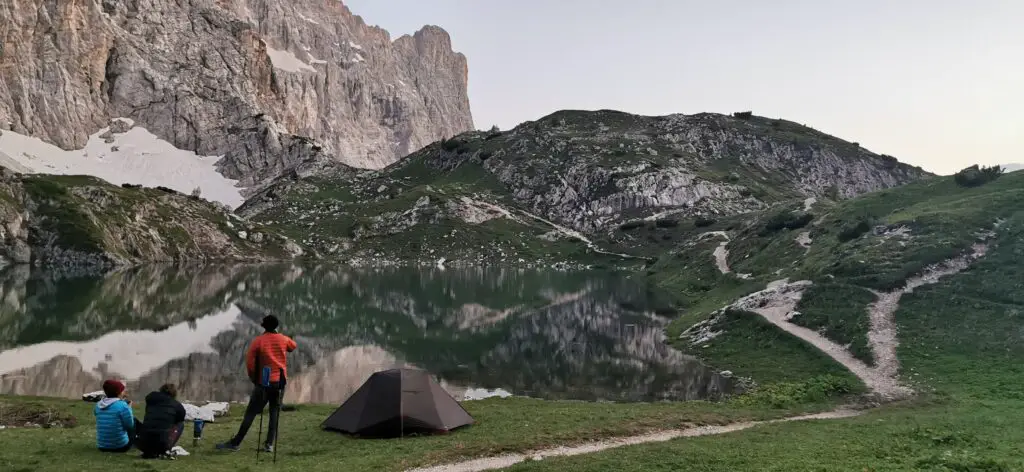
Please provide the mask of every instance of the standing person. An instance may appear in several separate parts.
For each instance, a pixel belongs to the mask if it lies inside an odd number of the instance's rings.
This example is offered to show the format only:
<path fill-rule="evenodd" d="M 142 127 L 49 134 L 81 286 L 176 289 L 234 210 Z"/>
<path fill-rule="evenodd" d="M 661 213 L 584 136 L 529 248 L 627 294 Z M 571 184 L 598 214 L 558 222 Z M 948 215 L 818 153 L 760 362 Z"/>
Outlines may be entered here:
<path fill-rule="evenodd" d="M 158 391 L 148 394 L 145 399 L 145 416 L 138 434 L 137 446 L 143 454 L 143 458 L 150 459 L 171 455 L 168 453 L 176 444 L 183 432 L 186 412 L 182 404 L 176 400 L 177 390 L 175 384 L 164 384 Z"/>
<path fill-rule="evenodd" d="M 246 361 L 248 375 L 255 385 L 247 406 L 243 420 L 236 435 L 227 442 L 219 444 L 215 448 L 237 451 L 257 415 L 261 414 L 265 406 L 269 403 L 269 424 L 267 437 L 264 446 L 264 451 L 272 453 L 278 427 L 281 395 L 286 382 L 287 353 L 294 351 L 298 346 L 291 338 L 277 332 L 279 321 L 274 315 L 268 315 L 260 322 L 265 332 L 254 339 L 247 352 Z M 260 380 L 264 366 L 270 368 L 269 386 L 263 387 Z"/>
<path fill-rule="evenodd" d="M 94 414 L 96 418 L 96 434 L 97 448 L 102 452 L 125 453 L 135 444 L 137 430 L 140 425 L 134 416 L 130 402 L 126 401 L 126 387 L 122 382 L 113 379 L 104 381 L 102 387 L 105 397 L 98 402 L 94 408 Z"/>

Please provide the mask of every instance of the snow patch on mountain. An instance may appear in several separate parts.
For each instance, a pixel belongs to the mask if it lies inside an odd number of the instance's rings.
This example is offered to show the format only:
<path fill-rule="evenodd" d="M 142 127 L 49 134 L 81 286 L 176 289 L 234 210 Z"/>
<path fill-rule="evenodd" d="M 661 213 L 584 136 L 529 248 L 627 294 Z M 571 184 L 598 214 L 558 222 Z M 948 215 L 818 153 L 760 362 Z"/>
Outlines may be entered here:
<path fill-rule="evenodd" d="M 316 69 L 300 59 L 296 55 L 289 51 L 276 49 L 266 44 L 266 50 L 273 66 L 278 69 L 290 72 L 315 71 Z"/>
<path fill-rule="evenodd" d="M 0 136 L 0 165 L 20 173 L 29 173 L 95 176 L 116 185 L 127 183 L 151 187 L 164 186 L 189 195 L 198 186 L 203 198 L 235 208 L 245 201 L 237 181 L 226 178 L 217 171 L 216 164 L 221 156 L 203 156 L 177 148 L 141 127 L 133 127 L 130 119 L 115 119 L 123 123 L 115 128 L 131 128 L 122 133 L 112 133 L 109 127 L 92 134 L 84 149 L 66 151 L 39 139 L 4 130 Z"/>

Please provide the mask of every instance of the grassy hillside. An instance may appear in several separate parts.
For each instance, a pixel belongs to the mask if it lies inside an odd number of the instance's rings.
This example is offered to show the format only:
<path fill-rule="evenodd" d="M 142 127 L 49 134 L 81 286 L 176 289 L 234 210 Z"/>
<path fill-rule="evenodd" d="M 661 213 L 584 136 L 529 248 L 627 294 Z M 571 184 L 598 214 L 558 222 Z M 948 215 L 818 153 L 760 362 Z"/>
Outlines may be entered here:
<path fill-rule="evenodd" d="M 715 267 L 712 253 L 720 238 L 713 243 L 688 243 L 675 248 L 652 265 L 649 274 L 654 281 L 676 293 L 686 313 L 669 331 L 677 334 L 740 295 L 762 288 L 768 282 L 779 279 L 810 280 L 815 283 L 796 308 L 801 314 L 793 322 L 822 331 L 831 339 L 847 345 L 860 359 L 871 362 L 866 345 L 867 305 L 876 299 L 872 291 L 883 292 L 899 288 L 911 277 L 929 266 L 970 251 L 971 245 L 993 237 L 994 253 L 981 259 L 990 262 L 1005 244 L 1013 244 L 1018 225 L 1024 222 L 1024 173 L 1011 173 L 980 187 L 962 187 L 951 177 L 942 177 L 877 192 L 835 204 L 814 204 L 808 211 L 783 209 L 767 212 L 758 217 L 745 216 L 745 222 L 724 222 L 706 229 L 721 228 L 730 236 L 728 262 L 734 273 L 723 274 Z M 981 299 L 1016 304 L 1024 284 L 1018 276 L 979 289 L 986 291 Z M 781 213 L 788 218 L 807 213 L 813 218 L 801 227 L 787 228 L 772 224 Z M 812 243 L 804 249 L 797 240 L 801 233 L 808 233 Z M 734 274 L 750 274 L 745 280 Z"/>

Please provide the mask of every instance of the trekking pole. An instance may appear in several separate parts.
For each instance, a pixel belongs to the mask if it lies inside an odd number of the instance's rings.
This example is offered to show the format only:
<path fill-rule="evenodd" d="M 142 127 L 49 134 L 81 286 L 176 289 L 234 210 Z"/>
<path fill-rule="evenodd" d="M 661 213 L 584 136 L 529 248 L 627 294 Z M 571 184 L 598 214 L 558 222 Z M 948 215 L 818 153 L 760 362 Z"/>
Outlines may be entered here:
<path fill-rule="evenodd" d="M 278 423 L 275 429 L 274 434 L 273 463 L 276 464 L 276 457 L 279 446 L 278 440 L 281 426 L 280 416 L 282 411 L 283 403 L 284 391 L 286 383 L 284 370 L 281 368 L 280 375 L 280 388 L 278 394 L 277 410 Z"/>
<path fill-rule="evenodd" d="M 261 390 L 260 394 L 265 397 L 267 393 L 269 384 L 269 379 L 271 370 L 269 366 L 262 368 L 262 375 L 260 385 Z M 263 409 L 261 405 L 260 414 L 260 420 L 258 434 L 258 439 L 256 443 L 256 461 L 259 462 L 259 454 L 261 449 L 260 445 L 262 437 L 263 417 Z"/>
<path fill-rule="evenodd" d="M 261 408 L 260 416 L 258 434 L 258 439 L 256 443 L 256 459 L 257 463 L 259 462 L 260 446 L 260 441 L 262 436 L 263 418 L 263 412 Z"/>

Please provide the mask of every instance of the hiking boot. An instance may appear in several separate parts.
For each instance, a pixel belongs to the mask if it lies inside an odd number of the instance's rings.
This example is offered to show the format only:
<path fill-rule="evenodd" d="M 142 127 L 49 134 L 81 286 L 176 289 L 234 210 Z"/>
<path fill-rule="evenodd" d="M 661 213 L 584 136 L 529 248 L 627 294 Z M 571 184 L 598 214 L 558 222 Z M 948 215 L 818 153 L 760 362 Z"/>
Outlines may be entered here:
<path fill-rule="evenodd" d="M 262 449 L 263 452 L 272 453 L 274 449 L 274 446 L 270 444 L 265 444 Z"/>
<path fill-rule="evenodd" d="M 240 447 L 236 445 L 229 442 L 224 443 L 216 444 L 215 449 L 220 450 L 239 451 Z"/>

